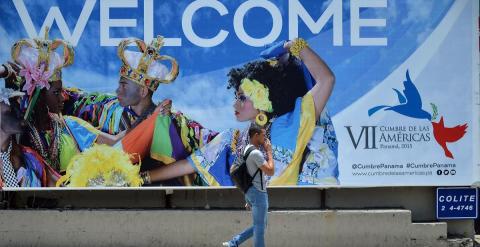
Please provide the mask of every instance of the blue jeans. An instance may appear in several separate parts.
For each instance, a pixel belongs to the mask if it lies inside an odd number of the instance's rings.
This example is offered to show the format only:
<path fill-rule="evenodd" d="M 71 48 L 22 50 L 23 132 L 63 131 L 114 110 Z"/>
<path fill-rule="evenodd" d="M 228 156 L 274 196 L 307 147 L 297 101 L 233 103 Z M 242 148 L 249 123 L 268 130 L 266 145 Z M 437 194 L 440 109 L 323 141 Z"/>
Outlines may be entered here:
<path fill-rule="evenodd" d="M 253 247 L 264 247 L 265 245 L 264 236 L 267 223 L 268 201 L 268 196 L 266 192 L 262 192 L 253 186 L 249 188 L 249 189 L 245 195 L 245 201 L 251 205 L 253 220 L 253 225 L 234 237 L 228 242 L 231 247 L 236 247 L 248 239 L 253 236 Z"/>

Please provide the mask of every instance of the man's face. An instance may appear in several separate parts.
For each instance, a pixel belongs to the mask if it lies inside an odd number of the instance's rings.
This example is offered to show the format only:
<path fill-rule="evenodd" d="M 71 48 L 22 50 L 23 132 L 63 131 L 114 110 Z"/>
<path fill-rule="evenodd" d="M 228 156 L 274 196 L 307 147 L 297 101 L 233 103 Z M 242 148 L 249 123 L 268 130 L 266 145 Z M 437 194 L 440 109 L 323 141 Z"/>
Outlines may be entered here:
<path fill-rule="evenodd" d="M 262 129 L 259 135 L 259 140 L 258 140 L 260 145 L 263 145 L 265 141 L 265 137 L 266 133 L 265 129 Z"/>
<path fill-rule="evenodd" d="M 265 141 L 265 138 L 266 132 L 263 128 L 260 133 L 258 133 L 253 136 L 255 143 L 257 143 L 259 145 L 263 145 Z"/>
<path fill-rule="evenodd" d="M 13 107 L 15 107 L 19 105 L 14 105 L 11 103 L 12 107 L 4 103 L 0 103 L 1 119 L 0 123 L 0 127 L 2 134 L 11 135 L 22 133 L 22 117 L 18 112 L 13 110 Z"/>
<path fill-rule="evenodd" d="M 141 86 L 140 86 L 136 83 L 130 80 L 123 77 L 121 77 L 119 81 L 119 85 L 116 91 L 119 102 L 122 107 L 131 106 L 133 106 L 138 105 L 142 98 L 141 93 Z"/>

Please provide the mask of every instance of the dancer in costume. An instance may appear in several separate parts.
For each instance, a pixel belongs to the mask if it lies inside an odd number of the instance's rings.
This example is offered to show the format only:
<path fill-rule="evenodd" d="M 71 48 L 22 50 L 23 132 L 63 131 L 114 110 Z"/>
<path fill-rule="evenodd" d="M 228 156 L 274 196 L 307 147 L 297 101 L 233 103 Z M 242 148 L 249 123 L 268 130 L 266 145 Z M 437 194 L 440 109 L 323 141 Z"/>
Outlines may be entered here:
<path fill-rule="evenodd" d="M 135 154 L 136 159 L 131 160 L 135 163 L 141 160 L 141 172 L 146 171 L 166 165 L 185 158 L 195 150 L 212 139 L 217 134 L 204 128 L 200 124 L 189 119 L 180 112 L 171 110 L 172 101 L 166 100 L 157 105 L 153 103 L 152 96 L 161 83 L 169 83 L 175 80 L 178 74 L 178 66 L 176 61 L 171 57 L 159 53 L 163 43 L 163 37 L 159 36 L 148 45 L 138 39 L 127 39 L 120 42 L 118 49 L 118 54 L 122 62 L 120 73 L 119 85 L 116 91 L 119 104 L 123 107 L 129 107 L 137 117 L 128 129 L 127 135 L 116 145 L 131 154 Z M 139 51 L 131 51 L 126 49 L 128 45 L 135 43 Z M 160 62 L 168 60 L 171 64 L 170 71 Z M 191 184 L 191 179 L 185 177 L 181 183 L 186 184 Z M 180 185 L 175 181 L 170 181 L 165 184 Z M 103 113 L 101 119 L 105 119 Z"/>
<path fill-rule="evenodd" d="M 55 186 L 55 183 L 59 176 L 44 160 L 38 153 L 30 148 L 17 144 L 15 136 L 22 132 L 21 123 L 22 119 L 19 113 L 19 106 L 16 100 L 20 97 L 24 95 L 24 93 L 7 88 L 0 88 L 0 109 L 1 113 L 0 132 L 0 143 L 1 147 L 0 154 L 0 187 L 38 187 Z M 2 68 L 0 68 L 0 76 L 3 77 Z"/>
<path fill-rule="evenodd" d="M 262 54 L 267 57 L 277 57 L 277 59 L 263 60 L 249 63 L 241 68 L 232 69 L 229 74 L 229 88 L 235 88 L 236 99 L 234 106 L 237 121 L 250 121 L 265 126 L 272 144 L 275 173 L 270 179 L 270 185 L 324 184 L 338 184 L 337 149 L 338 145 L 331 120 L 325 107 L 334 85 L 334 75 L 322 59 L 312 50 L 302 38 L 296 40 L 278 44 Z M 233 185 L 229 175 L 230 166 L 242 151 L 248 141 L 248 135 L 246 130 L 229 130 L 221 133 L 204 147 L 196 151 L 185 160 L 179 161 L 169 166 L 149 172 L 143 176 L 146 183 L 150 181 L 157 181 L 192 173 L 197 171 L 206 184 L 212 186 L 222 186 Z M 291 53 L 284 54 L 287 50 Z"/>
<path fill-rule="evenodd" d="M 122 136 L 112 136 L 99 131 L 89 124 L 79 118 L 61 115 L 64 100 L 62 90 L 61 69 L 73 64 L 74 54 L 73 48 L 63 40 L 48 40 L 48 30 L 46 28 L 45 39 L 24 39 L 15 43 L 12 48 L 12 58 L 20 68 L 18 80 L 13 83 L 7 83 L 6 87 L 21 88 L 26 94 L 22 101 L 21 105 L 29 131 L 22 138 L 22 144 L 33 148 L 58 172 L 64 172 L 73 156 L 91 146 L 94 142 L 111 144 L 115 143 Z M 63 55 L 58 54 L 55 50 L 63 46 Z"/>

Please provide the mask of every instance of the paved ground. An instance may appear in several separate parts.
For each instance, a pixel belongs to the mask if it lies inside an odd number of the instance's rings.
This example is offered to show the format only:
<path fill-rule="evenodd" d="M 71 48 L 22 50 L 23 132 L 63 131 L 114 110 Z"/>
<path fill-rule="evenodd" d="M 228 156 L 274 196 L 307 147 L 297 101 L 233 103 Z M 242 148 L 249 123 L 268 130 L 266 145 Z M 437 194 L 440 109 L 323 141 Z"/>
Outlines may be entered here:
<path fill-rule="evenodd" d="M 480 235 L 475 235 L 475 241 L 474 246 L 476 247 L 480 247 Z"/>

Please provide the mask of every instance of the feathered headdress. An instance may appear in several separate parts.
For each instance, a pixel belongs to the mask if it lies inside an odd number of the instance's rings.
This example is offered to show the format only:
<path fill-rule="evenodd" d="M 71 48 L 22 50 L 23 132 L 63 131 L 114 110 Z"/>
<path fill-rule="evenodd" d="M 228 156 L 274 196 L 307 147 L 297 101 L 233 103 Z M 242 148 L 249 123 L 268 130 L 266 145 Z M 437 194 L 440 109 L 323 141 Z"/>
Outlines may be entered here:
<path fill-rule="evenodd" d="M 57 181 L 57 186 L 80 187 L 136 187 L 141 186 L 142 180 L 139 174 L 140 165 L 134 165 L 131 163 L 129 155 L 119 149 L 105 145 L 95 145 L 82 153 L 76 155 L 70 162 L 66 170 L 66 174 Z"/>

